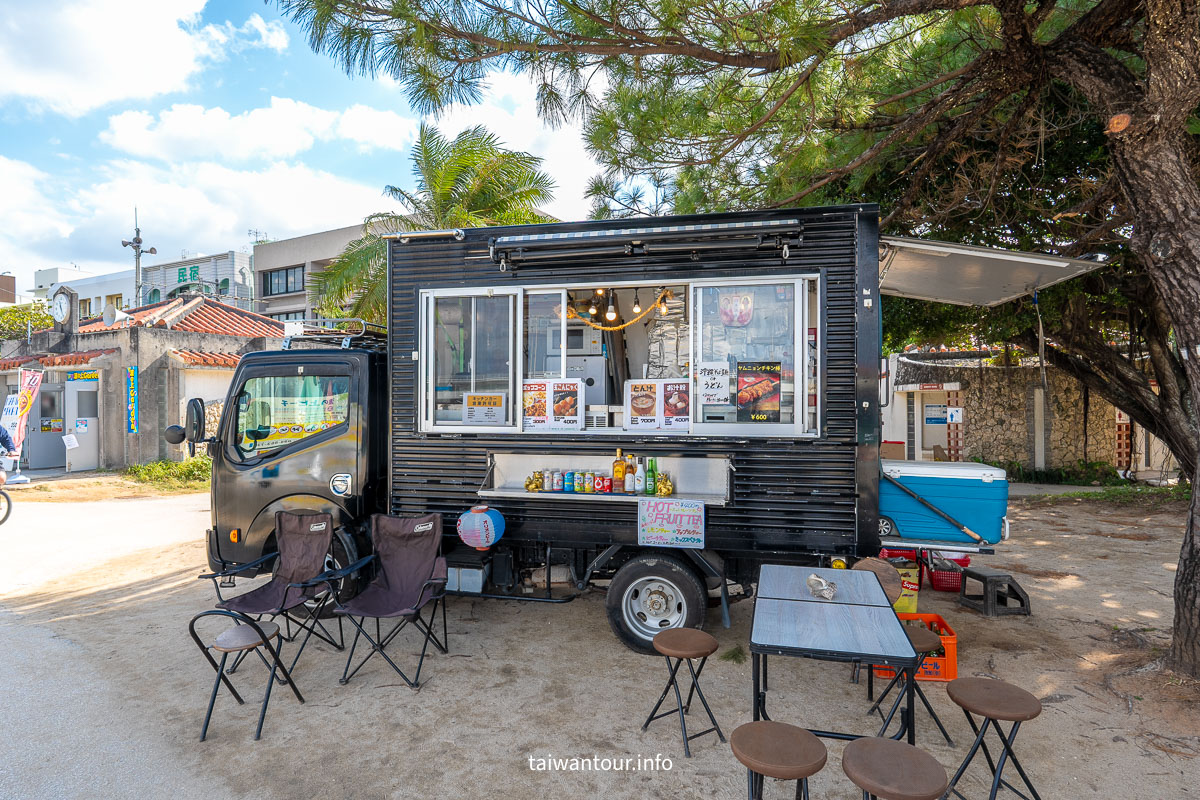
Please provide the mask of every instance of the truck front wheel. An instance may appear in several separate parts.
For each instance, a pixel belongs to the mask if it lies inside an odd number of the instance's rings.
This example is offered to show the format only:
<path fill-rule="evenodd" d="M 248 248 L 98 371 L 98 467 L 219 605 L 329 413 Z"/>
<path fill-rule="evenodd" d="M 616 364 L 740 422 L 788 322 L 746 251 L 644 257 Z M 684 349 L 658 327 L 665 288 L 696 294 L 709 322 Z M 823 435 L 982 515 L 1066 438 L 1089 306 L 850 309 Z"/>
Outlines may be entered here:
<path fill-rule="evenodd" d="M 652 640 L 657 633 L 667 628 L 680 627 L 702 628 L 707 605 L 703 584 L 693 570 L 680 560 L 671 556 L 645 554 L 633 558 L 618 569 L 609 586 L 606 599 L 606 611 L 610 626 L 618 638 L 629 648 L 642 653 L 653 654 Z"/>

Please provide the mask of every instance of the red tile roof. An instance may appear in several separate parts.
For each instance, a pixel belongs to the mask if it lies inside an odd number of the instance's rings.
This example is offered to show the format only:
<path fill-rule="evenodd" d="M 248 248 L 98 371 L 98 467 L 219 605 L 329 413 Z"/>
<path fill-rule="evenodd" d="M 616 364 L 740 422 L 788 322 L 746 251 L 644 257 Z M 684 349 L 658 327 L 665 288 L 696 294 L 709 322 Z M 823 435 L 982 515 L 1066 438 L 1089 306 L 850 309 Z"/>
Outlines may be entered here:
<path fill-rule="evenodd" d="M 97 318 L 81 322 L 79 333 L 91 333 L 138 326 L 149 327 L 164 327 L 169 329 L 194 332 L 249 337 L 282 337 L 284 327 L 282 323 L 265 316 L 238 308 L 203 296 L 190 295 L 154 303 L 127 311 L 130 317 L 111 326 L 105 326 L 102 319 Z"/>
<path fill-rule="evenodd" d="M 241 356 L 237 354 L 183 350 L 171 350 L 172 356 L 190 366 L 200 366 L 234 368 L 239 363 Z"/>
<path fill-rule="evenodd" d="M 109 348 L 75 352 L 64 354 L 55 354 L 24 356 L 0 360 L 0 371 L 7 371 L 37 361 L 44 367 L 56 367 L 88 365 L 95 358 L 113 353 L 115 349 Z"/>
<path fill-rule="evenodd" d="M 37 359 L 37 356 L 20 356 L 16 357 L 0 360 L 0 369 L 5 371 L 13 369 Z"/>

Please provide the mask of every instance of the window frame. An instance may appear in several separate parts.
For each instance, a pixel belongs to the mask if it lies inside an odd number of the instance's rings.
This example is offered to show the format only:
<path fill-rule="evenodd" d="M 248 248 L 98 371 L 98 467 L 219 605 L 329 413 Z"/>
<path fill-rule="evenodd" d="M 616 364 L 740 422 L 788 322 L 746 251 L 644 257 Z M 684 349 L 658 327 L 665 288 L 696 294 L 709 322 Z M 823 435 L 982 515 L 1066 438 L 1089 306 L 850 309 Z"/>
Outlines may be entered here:
<path fill-rule="evenodd" d="M 524 363 L 523 347 L 518 350 L 518 344 L 524 333 L 524 301 L 525 289 L 521 287 L 484 287 L 480 288 L 455 288 L 419 290 L 419 351 L 418 370 L 420 382 L 418 410 L 419 428 L 424 433 L 521 433 L 520 416 L 516 413 L 517 403 L 523 385 Z M 433 306 L 438 298 L 470 298 L 508 296 L 512 304 L 514 324 L 509 331 L 509 375 L 514 379 L 508 401 L 512 424 L 500 426 L 466 425 L 460 422 L 438 422 L 432 417 L 436 405 L 431 398 L 437 384 L 434 379 L 435 359 L 434 337 L 436 333 L 430 322 L 433 318 Z"/>
<path fill-rule="evenodd" d="M 263 291 L 263 296 L 275 297 L 304 292 L 304 265 L 296 265 L 272 270 L 264 272 Z M 277 275 L 282 276 L 283 290 L 275 292 L 272 285 Z M 289 288 L 289 277 L 295 272 L 299 275 L 298 288 Z"/>
<path fill-rule="evenodd" d="M 569 435 L 573 436 L 622 437 L 637 436 L 719 438 L 779 438 L 818 439 L 823 437 L 825 404 L 823 394 L 825 340 L 822 275 L 818 272 L 809 271 L 748 278 L 687 278 L 664 275 L 653 279 L 534 284 L 526 286 L 475 286 L 418 290 L 417 382 L 417 428 L 422 434 L 514 434 L 536 436 Z M 697 328 L 699 289 L 782 284 L 793 285 L 795 398 L 794 418 L 792 423 L 698 422 L 698 404 L 692 402 L 690 426 L 685 430 L 628 431 L 623 428 L 587 429 L 576 432 L 523 430 L 519 411 L 525 372 L 525 301 L 527 295 L 558 293 L 565 299 L 566 292 L 599 288 L 643 288 L 663 285 L 684 286 L 688 294 L 690 373 L 686 378 L 695 399 L 696 371 L 702 331 Z M 432 306 L 437 297 L 474 297 L 504 295 L 513 297 L 514 326 L 510 334 L 510 360 L 514 391 L 509 400 L 513 423 L 505 426 L 481 426 L 432 420 L 433 354 Z M 810 380 L 807 369 L 808 327 L 816 328 L 816 375 Z M 814 391 L 817 399 L 814 430 L 807 429 L 807 396 Z M 560 327 L 563 377 L 566 369 L 567 318 L 564 314 Z M 810 317 L 807 309 L 810 286 L 816 297 L 816 313 Z"/>
<path fill-rule="evenodd" d="M 263 364 L 247 370 L 241 374 L 236 392 L 232 392 L 228 412 L 222 414 L 221 437 L 225 458 L 234 465 L 241 467 L 253 466 L 301 450 L 345 434 L 355 420 L 358 398 L 358 382 L 350 364 L 328 362 L 324 363 L 298 365 L 293 363 Z M 250 380 L 263 378 L 311 377 L 339 377 L 348 379 L 348 402 L 346 419 L 334 426 L 268 451 L 244 453 L 237 447 L 236 438 L 238 411 L 236 400 Z"/>

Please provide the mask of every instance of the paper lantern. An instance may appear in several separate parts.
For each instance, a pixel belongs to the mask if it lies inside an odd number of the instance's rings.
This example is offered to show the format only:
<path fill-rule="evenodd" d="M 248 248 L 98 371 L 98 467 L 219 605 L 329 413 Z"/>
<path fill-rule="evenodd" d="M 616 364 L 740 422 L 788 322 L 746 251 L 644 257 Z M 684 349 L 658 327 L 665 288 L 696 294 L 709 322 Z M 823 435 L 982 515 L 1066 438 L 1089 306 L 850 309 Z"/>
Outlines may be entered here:
<path fill-rule="evenodd" d="M 505 528 L 505 522 L 503 516 L 497 511 L 486 505 L 473 506 L 468 512 L 462 514 L 457 521 L 457 533 L 461 540 L 466 544 L 479 550 L 486 550 L 503 536 Z"/>

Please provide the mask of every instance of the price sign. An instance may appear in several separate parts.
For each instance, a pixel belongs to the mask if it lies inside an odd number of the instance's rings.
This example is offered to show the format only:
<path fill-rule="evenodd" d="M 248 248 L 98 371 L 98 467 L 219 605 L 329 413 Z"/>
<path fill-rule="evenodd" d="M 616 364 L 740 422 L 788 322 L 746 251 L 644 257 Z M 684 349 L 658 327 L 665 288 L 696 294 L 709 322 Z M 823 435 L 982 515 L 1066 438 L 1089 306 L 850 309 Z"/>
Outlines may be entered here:
<path fill-rule="evenodd" d="M 700 404 L 705 405 L 721 405 L 728 404 L 730 400 L 730 367 L 727 361 L 718 362 L 702 362 L 698 365 L 697 374 L 697 388 L 700 393 Z"/>
<path fill-rule="evenodd" d="M 705 538 L 704 505 L 702 501 L 670 498 L 639 498 L 638 545 L 683 548 L 703 549 Z"/>

